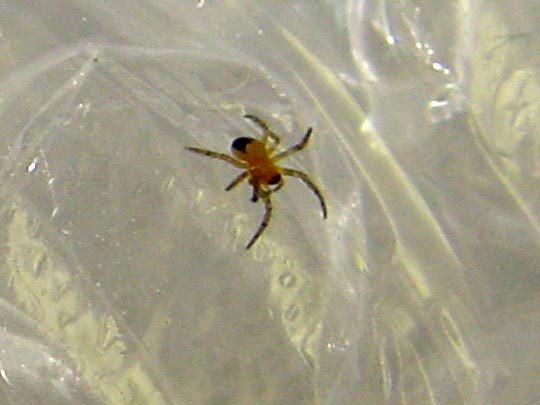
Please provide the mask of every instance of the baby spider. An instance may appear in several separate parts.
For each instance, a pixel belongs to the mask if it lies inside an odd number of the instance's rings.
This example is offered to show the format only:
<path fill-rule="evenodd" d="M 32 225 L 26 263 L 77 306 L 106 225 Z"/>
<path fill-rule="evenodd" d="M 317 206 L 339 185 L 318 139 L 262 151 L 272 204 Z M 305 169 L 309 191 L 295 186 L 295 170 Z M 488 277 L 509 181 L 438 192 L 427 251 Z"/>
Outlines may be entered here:
<path fill-rule="evenodd" d="M 246 137 L 241 137 L 234 140 L 231 146 L 232 156 L 194 147 L 185 147 L 190 151 L 224 161 L 245 170 L 232 181 L 225 189 L 227 191 L 231 190 L 246 178 L 252 187 L 252 194 L 251 201 L 256 202 L 260 199 L 265 203 L 265 213 L 259 227 L 246 246 L 247 250 L 256 242 L 268 225 L 272 211 L 271 194 L 279 190 L 284 184 L 283 176 L 291 176 L 299 178 L 318 198 L 321 206 L 323 217 L 327 219 L 327 209 L 325 201 L 319 189 L 309 178 L 306 174 L 298 170 L 279 167 L 277 162 L 305 148 L 311 136 L 312 128 L 309 128 L 300 143 L 274 155 L 273 153 L 280 143 L 280 137 L 271 130 L 263 120 L 253 115 L 248 114 L 243 117 L 250 120 L 262 129 L 262 139 L 257 139 Z"/>

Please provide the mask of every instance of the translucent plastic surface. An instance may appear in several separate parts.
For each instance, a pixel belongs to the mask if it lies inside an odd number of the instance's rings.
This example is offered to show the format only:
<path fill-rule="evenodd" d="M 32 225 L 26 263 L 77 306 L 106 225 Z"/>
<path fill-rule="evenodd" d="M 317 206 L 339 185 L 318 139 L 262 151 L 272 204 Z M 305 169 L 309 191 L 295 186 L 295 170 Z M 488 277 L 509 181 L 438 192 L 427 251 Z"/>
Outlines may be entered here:
<path fill-rule="evenodd" d="M 537 67 L 539 16 L 533 2 L 361 1 L 167 1 L 119 0 L 103 2 L 9 0 L 0 7 L 1 164 L 0 241 L 4 255 L 0 265 L 0 396 L 5 404 L 184 404 L 383 404 L 534 403 L 540 355 L 537 342 L 540 323 L 540 221 L 539 77 Z M 329 206 L 329 218 L 323 221 L 316 197 L 294 177 L 273 195 L 274 210 L 269 227 L 250 251 L 244 248 L 263 216 L 263 204 L 252 204 L 249 183 L 225 193 L 224 188 L 240 171 L 225 163 L 189 153 L 186 145 L 228 153 L 233 138 L 260 135 L 257 127 L 241 118 L 246 112 L 264 118 L 282 138 L 284 148 L 298 143 L 308 127 L 315 128 L 308 148 L 287 159 L 286 165 L 306 172 L 321 188 Z"/>

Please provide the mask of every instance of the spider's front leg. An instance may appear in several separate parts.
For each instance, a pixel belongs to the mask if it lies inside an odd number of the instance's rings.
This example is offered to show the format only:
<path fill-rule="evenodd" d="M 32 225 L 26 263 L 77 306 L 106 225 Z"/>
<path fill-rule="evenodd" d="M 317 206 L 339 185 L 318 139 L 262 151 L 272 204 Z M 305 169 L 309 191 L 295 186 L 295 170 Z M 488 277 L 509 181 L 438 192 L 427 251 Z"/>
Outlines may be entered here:
<path fill-rule="evenodd" d="M 318 199 L 322 210 L 323 218 L 326 219 L 327 217 L 327 208 L 325 200 L 321 192 L 317 186 L 310 179 L 307 174 L 298 170 L 286 168 L 282 168 L 282 173 L 287 176 L 295 177 L 301 180 L 315 195 Z"/>
<path fill-rule="evenodd" d="M 257 182 L 252 179 L 250 183 L 252 186 L 252 193 L 251 202 L 258 202 L 259 199 L 269 198 L 270 194 L 275 192 L 279 190 L 283 185 L 282 181 L 276 186 L 274 188 L 270 188 L 268 185 Z"/>
<path fill-rule="evenodd" d="M 259 198 L 264 196 L 263 195 L 260 183 L 255 179 L 252 176 L 249 181 L 249 183 L 252 187 L 252 195 L 250 199 L 254 203 L 258 202 Z"/>
<path fill-rule="evenodd" d="M 269 194 L 264 196 L 260 196 L 263 201 L 265 205 L 265 213 L 261 222 L 256 232 L 250 240 L 246 246 L 246 249 L 250 249 L 253 245 L 258 239 L 267 227 L 269 223 L 273 209 L 272 202 L 270 198 Z"/>
<path fill-rule="evenodd" d="M 244 171 L 234 179 L 231 182 L 225 189 L 225 191 L 229 191 L 235 187 L 249 176 L 249 172 L 248 171 Z"/>

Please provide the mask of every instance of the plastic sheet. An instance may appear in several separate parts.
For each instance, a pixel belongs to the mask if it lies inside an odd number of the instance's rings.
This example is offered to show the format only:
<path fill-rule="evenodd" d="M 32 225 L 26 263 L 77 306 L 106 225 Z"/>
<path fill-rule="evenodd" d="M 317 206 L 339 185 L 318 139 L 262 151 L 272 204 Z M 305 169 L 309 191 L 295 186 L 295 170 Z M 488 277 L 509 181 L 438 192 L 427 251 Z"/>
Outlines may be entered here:
<path fill-rule="evenodd" d="M 74 0 L 30 2 L 12 0 L 0 8 L 1 164 L 2 323 L 0 359 L 0 394 L 4 403 L 129 403 L 266 404 L 485 403 L 534 402 L 534 383 L 540 358 L 534 343 L 538 327 L 538 270 L 540 263 L 538 208 L 538 76 L 529 60 L 537 26 L 529 3 L 331 1 L 143 1 L 83 2 Z M 322 189 L 329 206 L 329 218 L 323 221 L 316 198 L 294 178 L 273 196 L 274 211 L 269 228 L 249 252 L 244 247 L 262 218 L 262 204 L 251 204 L 248 184 L 226 193 L 223 189 L 239 170 L 224 163 L 190 154 L 183 147 L 198 146 L 226 153 L 237 136 L 257 136 L 257 128 L 241 118 L 246 112 L 264 118 L 281 137 L 285 147 L 298 142 L 308 126 L 315 128 L 308 148 L 287 159 L 287 165 L 307 172 Z"/>

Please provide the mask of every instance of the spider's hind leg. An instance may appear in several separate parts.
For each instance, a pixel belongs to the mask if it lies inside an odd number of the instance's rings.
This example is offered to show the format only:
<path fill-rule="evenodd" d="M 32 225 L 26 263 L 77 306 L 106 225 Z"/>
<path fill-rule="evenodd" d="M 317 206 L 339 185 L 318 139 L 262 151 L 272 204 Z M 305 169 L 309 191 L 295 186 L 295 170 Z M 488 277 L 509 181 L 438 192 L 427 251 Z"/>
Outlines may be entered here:
<path fill-rule="evenodd" d="M 247 166 L 241 162 L 226 154 L 215 152 L 210 150 L 193 147 L 185 147 L 186 150 L 209 157 L 221 160 L 240 168 L 244 168 Z"/>
<path fill-rule="evenodd" d="M 277 161 L 285 158 L 305 148 L 307 145 L 311 136 L 312 132 L 312 128 L 310 127 L 309 127 L 306 132 L 300 143 L 299 143 L 276 155 L 274 158 Z"/>
<path fill-rule="evenodd" d="M 270 145 L 269 150 L 272 151 L 279 145 L 281 141 L 279 136 L 274 132 L 270 129 L 266 122 L 256 116 L 249 114 L 245 114 L 243 117 L 252 121 L 263 130 L 263 141 L 266 141 L 268 138 L 272 140 L 273 144 Z"/>

